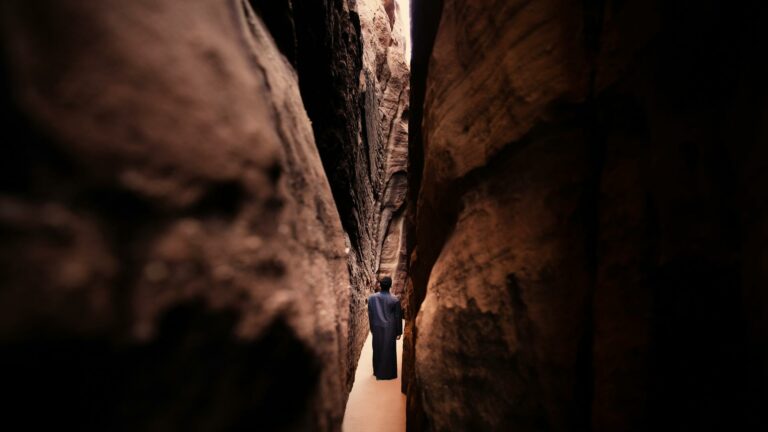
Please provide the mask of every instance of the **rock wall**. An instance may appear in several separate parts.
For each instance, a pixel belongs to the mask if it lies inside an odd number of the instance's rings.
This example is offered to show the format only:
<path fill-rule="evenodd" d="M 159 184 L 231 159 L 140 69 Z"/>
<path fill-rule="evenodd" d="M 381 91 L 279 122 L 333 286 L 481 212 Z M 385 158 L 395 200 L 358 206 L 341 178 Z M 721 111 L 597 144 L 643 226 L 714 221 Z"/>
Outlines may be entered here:
<path fill-rule="evenodd" d="M 376 269 L 377 280 L 387 275 L 393 278 L 392 293 L 400 295 L 405 281 L 406 259 L 403 226 L 405 215 L 405 201 L 407 189 L 408 147 L 408 109 L 410 76 L 408 61 L 405 57 L 405 35 L 409 28 L 395 0 L 364 0 L 357 3 L 361 24 L 364 46 L 363 70 L 361 78 L 365 99 L 364 112 L 368 146 L 373 150 L 370 159 L 375 162 L 379 188 L 375 191 L 378 211 L 378 222 L 376 234 L 378 255 Z"/>
<path fill-rule="evenodd" d="M 381 248 L 397 242 L 392 220 L 401 216 L 405 147 L 408 74 L 398 42 L 397 26 L 378 27 L 368 21 L 386 11 L 379 3 L 361 20 L 355 5 L 342 1 L 106 1 L 86 5 L 73 0 L 4 1 L 0 23 L 4 151 L 0 163 L 0 365 L 9 421 L 35 429 L 50 423 L 91 430 L 338 430 L 361 347 L 368 331 L 364 304 L 377 275 Z"/>
<path fill-rule="evenodd" d="M 768 395 L 765 340 L 768 300 L 763 293 L 766 198 L 765 166 L 766 68 L 754 55 L 766 50 L 766 6 L 758 2 L 737 5 L 716 1 L 488 1 L 414 2 L 410 203 L 408 232 L 410 264 L 404 367 L 408 400 L 408 430 L 691 430 L 764 429 L 768 421 L 761 409 Z"/>
<path fill-rule="evenodd" d="M 361 0 L 349 3 L 342 0 L 300 0 L 296 1 L 250 0 L 255 8 L 265 19 L 287 58 L 294 60 L 302 96 L 312 123 L 317 143 L 333 192 L 347 238 L 351 292 L 350 363 L 355 365 L 368 332 L 366 298 L 375 290 L 377 278 L 385 275 L 394 276 L 394 293 L 400 293 L 405 279 L 405 245 L 401 236 L 406 188 L 409 69 L 404 56 L 404 34 L 406 26 L 393 3 L 380 0 Z M 350 370 L 347 379 L 350 390 L 354 377 L 354 370 Z M 391 9 L 392 16 L 388 16 L 387 7 Z"/>
<path fill-rule="evenodd" d="M 277 40 L 292 40 L 281 45 L 287 58 L 294 58 L 301 94 L 311 122 L 318 149 L 329 181 L 344 230 L 350 279 L 350 324 L 348 362 L 355 365 L 368 331 L 365 302 L 375 282 L 376 243 L 374 230 L 371 224 L 376 222 L 374 191 L 376 179 L 372 174 L 368 158 L 369 151 L 362 139 L 362 127 L 361 118 L 364 114 L 360 101 L 359 80 L 363 57 L 359 18 L 344 0 L 313 1 L 308 0 L 275 2 L 270 0 L 251 1 L 270 26 L 270 30 Z M 347 370 L 347 385 L 350 390 L 354 377 L 354 368 Z M 292 26 L 283 25 L 278 17 L 286 13 Z M 292 52 L 284 47 L 292 47 Z"/>

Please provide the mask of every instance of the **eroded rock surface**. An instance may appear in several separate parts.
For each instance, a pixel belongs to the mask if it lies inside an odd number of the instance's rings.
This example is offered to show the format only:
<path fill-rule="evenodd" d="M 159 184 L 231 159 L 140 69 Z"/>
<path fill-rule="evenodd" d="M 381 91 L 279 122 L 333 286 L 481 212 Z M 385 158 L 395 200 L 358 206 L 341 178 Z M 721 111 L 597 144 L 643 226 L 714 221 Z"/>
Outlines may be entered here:
<path fill-rule="evenodd" d="M 300 95 L 294 70 L 279 52 L 261 21 L 243 1 L 84 2 L 55 0 L 37 2 L 11 1 L 2 4 L 4 149 L 0 203 L 0 278 L 0 354 L 6 415 L 33 429 L 48 422 L 81 430 L 339 430 L 346 398 L 349 351 L 350 285 L 342 226 Z"/>
<path fill-rule="evenodd" d="M 768 159 L 764 146 L 767 85 L 753 53 L 765 51 L 767 35 L 760 24 L 768 15 L 764 5 L 631 1 L 616 2 L 478 1 L 415 2 L 410 195 L 414 205 L 410 225 L 409 319 L 404 346 L 409 430 L 711 430 L 764 428 L 768 420 L 757 408 L 768 396 L 765 343 L 767 301 L 758 288 L 766 273 L 757 263 L 765 256 L 763 223 L 757 221 L 766 211 L 764 169 Z"/>
<path fill-rule="evenodd" d="M 40 2 L 9 1 L 2 4 L 2 96 L 5 150 L 0 161 L 0 239 L 0 340 L 4 395 L 15 401 L 8 409 L 32 427 L 50 421 L 80 429 L 117 430 L 338 430 L 360 350 L 368 332 L 365 301 L 381 275 L 392 275 L 400 291 L 406 266 L 402 228 L 406 187 L 409 74 L 403 37 L 406 27 L 393 1 L 285 0 L 170 1 L 84 4 L 71 0 L 48 0 Z M 50 416 L 34 415 L 32 408 L 52 406 Z"/>
<path fill-rule="evenodd" d="M 393 291 L 400 294 L 405 277 L 405 247 L 402 234 L 406 186 L 409 70 L 405 57 L 404 35 L 407 28 L 393 1 L 365 0 L 350 2 L 343 0 L 294 0 L 290 1 L 250 0 L 256 9 L 265 19 L 287 58 L 293 62 L 298 74 L 301 93 L 311 121 L 317 143 L 346 235 L 349 250 L 350 296 L 350 362 L 355 365 L 368 331 L 365 299 L 376 287 L 377 278 L 388 274 L 395 280 Z M 350 390 L 355 372 L 350 370 L 347 377 Z"/>
<path fill-rule="evenodd" d="M 357 3 L 363 37 L 364 66 L 361 75 L 365 98 L 364 110 L 368 147 L 374 150 L 370 156 L 380 181 L 380 190 L 376 192 L 378 205 L 377 248 L 379 252 L 376 269 L 377 279 L 389 275 L 393 280 L 392 293 L 402 294 L 405 277 L 406 260 L 403 227 L 407 187 L 408 109 L 410 75 L 408 61 L 405 57 L 405 33 L 409 31 L 408 23 L 403 20 L 404 15 L 395 1 L 365 0 Z"/>

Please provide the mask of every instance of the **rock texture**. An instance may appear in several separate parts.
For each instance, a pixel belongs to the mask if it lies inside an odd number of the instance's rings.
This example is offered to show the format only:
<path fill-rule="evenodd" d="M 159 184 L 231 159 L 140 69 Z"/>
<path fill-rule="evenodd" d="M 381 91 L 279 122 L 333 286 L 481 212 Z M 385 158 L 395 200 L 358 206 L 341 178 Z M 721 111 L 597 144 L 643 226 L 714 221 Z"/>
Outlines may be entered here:
<path fill-rule="evenodd" d="M 88 5 L 72 0 L 46 0 L 32 3 L 13 0 L 0 5 L 0 78 L 5 147 L 0 162 L 0 367 L 9 420 L 37 430 L 48 423 L 80 430 L 339 430 L 360 350 L 368 332 L 365 302 L 379 274 L 391 274 L 402 284 L 405 266 L 402 227 L 407 157 L 408 68 L 404 58 L 403 25 L 392 2 L 215 0 L 118 2 L 110 0 Z"/>
<path fill-rule="evenodd" d="M 363 59 L 356 25 L 344 2 L 333 3 L 332 14 L 313 17 L 333 30 L 321 44 L 346 34 L 348 49 L 335 54 L 315 73 L 323 77 L 303 83 L 315 59 L 306 53 L 315 47 L 277 36 L 282 55 L 261 20 L 245 1 L 173 1 L 84 3 L 67 0 L 11 1 L 2 4 L 2 98 L 5 146 L 2 159 L 0 201 L 0 361 L 8 421 L 34 429 L 49 422 L 82 430 L 338 430 L 360 347 L 368 328 L 360 326 L 360 300 L 370 292 L 378 261 L 378 215 L 384 212 L 376 196 L 389 196 L 388 157 L 404 161 L 404 127 L 403 106 L 382 87 L 365 109 L 381 108 L 385 115 L 371 114 L 371 146 L 360 147 L 363 97 L 357 86 Z M 337 161 L 352 188 L 346 198 L 338 196 L 340 173 L 330 172 L 331 185 L 323 167 L 335 167 L 332 157 L 353 148 L 354 158 Z M 300 33 L 291 16 L 277 12 L 271 24 Z M 407 70 L 398 70 L 397 81 L 407 94 Z M 377 162 L 358 164 L 374 154 Z M 324 45 L 326 55 L 338 46 Z M 394 61 L 391 54 L 375 61 Z M 346 22 L 333 21 L 343 12 Z"/>
<path fill-rule="evenodd" d="M 372 193 L 376 186 L 367 157 L 369 150 L 363 147 L 359 82 L 363 56 L 359 26 L 359 19 L 344 0 L 312 1 L 308 0 L 276 2 L 265 0 L 251 2 L 268 23 L 276 40 L 292 41 L 281 45 L 287 58 L 294 58 L 301 94 L 311 122 L 318 149 L 333 192 L 334 199 L 344 229 L 350 281 L 350 324 L 348 362 L 355 365 L 368 331 L 365 300 L 374 286 L 376 254 L 375 230 L 371 227 L 377 213 Z M 351 389 L 355 368 L 347 369 L 347 391 Z M 281 25 L 278 16 L 288 15 L 290 25 Z"/>
<path fill-rule="evenodd" d="M 766 183 L 762 177 L 768 157 L 764 148 L 766 105 L 765 67 L 753 56 L 768 46 L 762 24 L 768 13 L 761 3 L 606 1 L 415 1 L 409 191 L 411 206 L 408 230 L 410 266 L 404 366 L 409 430 L 690 430 L 763 429 L 768 421 L 760 409 L 768 395 L 765 340 L 768 302 L 763 293 L 765 244 Z"/>
<path fill-rule="evenodd" d="M 393 1 L 363 0 L 352 2 L 341 0 L 293 0 L 289 1 L 251 0 L 255 8 L 264 18 L 287 58 L 292 59 L 298 73 L 301 92 L 310 119 L 321 156 L 348 241 L 351 303 L 350 364 L 356 364 L 368 330 L 365 299 L 375 290 L 377 277 L 388 275 L 395 279 L 394 292 L 402 292 L 406 264 L 402 231 L 406 185 L 409 70 L 404 55 L 404 39 L 405 25 Z M 347 383 L 350 389 L 354 378 L 354 370 L 349 370 Z"/>
<path fill-rule="evenodd" d="M 393 0 L 364 0 L 357 3 L 363 37 L 363 68 L 360 79 L 364 94 L 365 132 L 367 136 L 364 140 L 371 151 L 370 160 L 374 162 L 374 168 L 379 180 L 379 189 L 375 191 L 378 208 L 376 234 L 378 255 L 376 269 L 377 280 L 387 275 L 393 278 L 392 292 L 398 295 L 402 293 L 405 279 L 406 259 L 403 227 L 407 186 L 408 114 L 409 84 L 410 78 L 408 61 L 405 57 L 405 33 L 409 30 L 397 3 Z"/>

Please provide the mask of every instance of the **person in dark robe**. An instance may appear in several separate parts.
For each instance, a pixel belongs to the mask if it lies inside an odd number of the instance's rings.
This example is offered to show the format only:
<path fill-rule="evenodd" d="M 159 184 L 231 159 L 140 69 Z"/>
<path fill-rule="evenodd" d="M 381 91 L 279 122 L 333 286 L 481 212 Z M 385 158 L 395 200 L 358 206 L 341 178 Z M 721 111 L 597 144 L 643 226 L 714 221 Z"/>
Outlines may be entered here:
<path fill-rule="evenodd" d="M 391 277 L 383 277 L 380 282 L 381 291 L 368 297 L 368 313 L 370 328 L 373 339 L 373 370 L 377 380 L 387 380 L 397 378 L 396 339 L 400 339 L 402 332 L 402 312 L 399 299 L 389 292 L 392 282 Z"/>

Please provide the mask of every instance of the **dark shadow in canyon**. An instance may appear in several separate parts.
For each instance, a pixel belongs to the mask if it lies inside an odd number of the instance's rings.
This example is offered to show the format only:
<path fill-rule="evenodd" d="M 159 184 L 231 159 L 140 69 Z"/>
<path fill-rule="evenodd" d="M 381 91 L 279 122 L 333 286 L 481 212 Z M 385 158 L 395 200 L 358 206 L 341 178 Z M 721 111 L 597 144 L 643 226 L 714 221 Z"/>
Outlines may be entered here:
<path fill-rule="evenodd" d="M 307 404 L 314 391 L 319 371 L 319 362 L 279 319 L 270 326 L 259 340 L 252 342 L 236 340 L 232 336 L 237 314 L 226 311 L 212 311 L 199 301 L 175 307 L 164 315 L 159 325 L 157 338 L 148 344 L 115 343 L 107 338 L 83 339 L 30 334 L 24 341 L 0 343 L 0 353 L 6 421 L 32 429 L 65 425 L 81 430 L 106 430 L 125 431 L 148 430 L 305 430 L 311 427 L 313 418 L 307 417 Z"/>

